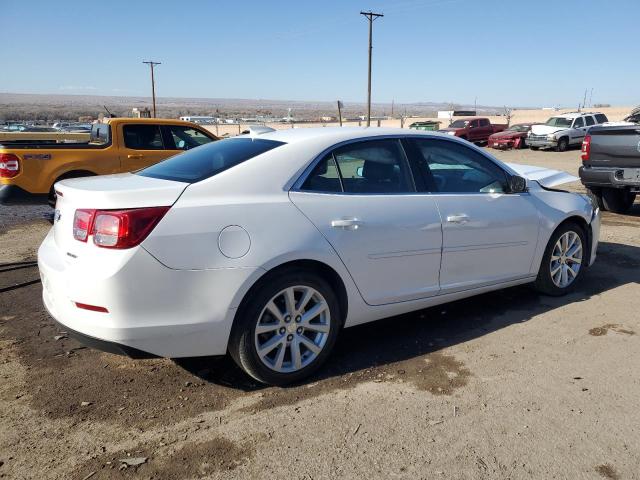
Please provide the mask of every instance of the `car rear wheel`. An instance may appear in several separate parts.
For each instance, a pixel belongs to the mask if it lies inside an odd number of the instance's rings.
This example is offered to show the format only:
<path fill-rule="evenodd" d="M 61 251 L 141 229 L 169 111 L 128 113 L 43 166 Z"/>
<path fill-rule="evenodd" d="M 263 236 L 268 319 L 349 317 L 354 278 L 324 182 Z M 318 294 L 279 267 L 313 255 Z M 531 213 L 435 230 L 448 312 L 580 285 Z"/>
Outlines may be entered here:
<path fill-rule="evenodd" d="M 565 152 L 568 148 L 569 144 L 568 141 L 569 140 L 565 137 L 558 139 L 558 145 L 557 143 L 556 151 L 561 152 Z"/>
<path fill-rule="evenodd" d="M 602 203 L 606 210 L 616 213 L 626 213 L 634 203 L 636 194 L 624 189 L 604 188 L 602 194 Z"/>
<path fill-rule="evenodd" d="M 587 254 L 587 245 L 585 232 L 577 223 L 569 222 L 560 226 L 551 237 L 545 251 L 535 284 L 536 290 L 547 295 L 558 296 L 568 293 L 574 289 L 586 266 Z"/>
<path fill-rule="evenodd" d="M 237 364 L 247 373 L 260 382 L 273 385 L 284 385 L 297 382 L 310 375 L 324 363 L 334 345 L 342 322 L 338 299 L 329 284 L 321 277 L 313 273 L 300 270 L 290 270 L 263 280 L 241 308 L 230 339 L 229 352 Z"/>

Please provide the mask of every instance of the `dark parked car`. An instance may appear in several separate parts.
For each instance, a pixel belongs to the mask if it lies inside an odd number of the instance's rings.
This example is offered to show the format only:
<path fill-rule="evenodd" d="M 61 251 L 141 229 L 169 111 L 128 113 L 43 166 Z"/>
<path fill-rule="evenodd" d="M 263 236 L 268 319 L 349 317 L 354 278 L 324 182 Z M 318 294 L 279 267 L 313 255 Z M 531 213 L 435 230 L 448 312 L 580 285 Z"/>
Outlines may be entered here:
<path fill-rule="evenodd" d="M 488 141 L 489 136 L 495 133 L 503 131 L 507 128 L 507 124 L 492 124 L 488 118 L 469 118 L 467 119 L 459 119 L 452 122 L 449 127 L 438 131 L 440 132 L 459 137 L 474 143 L 484 143 Z"/>

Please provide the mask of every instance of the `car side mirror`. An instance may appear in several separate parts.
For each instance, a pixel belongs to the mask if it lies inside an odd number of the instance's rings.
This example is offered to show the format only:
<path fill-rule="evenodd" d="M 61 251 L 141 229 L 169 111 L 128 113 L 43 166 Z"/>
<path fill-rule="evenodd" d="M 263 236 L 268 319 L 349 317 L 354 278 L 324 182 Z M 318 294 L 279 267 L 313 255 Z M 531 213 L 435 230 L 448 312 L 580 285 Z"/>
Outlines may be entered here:
<path fill-rule="evenodd" d="M 512 175 L 509 180 L 509 187 L 511 193 L 522 193 L 527 191 L 527 180 L 523 177 L 516 175 Z"/>

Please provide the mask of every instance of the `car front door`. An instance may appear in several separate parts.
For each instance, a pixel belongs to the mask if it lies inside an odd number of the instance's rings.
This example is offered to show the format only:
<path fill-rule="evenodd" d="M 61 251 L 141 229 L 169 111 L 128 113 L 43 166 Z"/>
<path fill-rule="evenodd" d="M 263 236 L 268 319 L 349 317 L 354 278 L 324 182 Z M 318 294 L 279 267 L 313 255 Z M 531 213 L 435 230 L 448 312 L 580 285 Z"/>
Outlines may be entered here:
<path fill-rule="evenodd" d="M 123 146 L 120 157 L 123 170 L 128 172 L 137 170 L 159 162 L 175 153 L 165 149 L 160 126 L 151 124 L 128 124 L 120 125 Z"/>
<path fill-rule="evenodd" d="M 471 120 L 469 126 L 468 140 L 472 142 L 476 141 L 478 137 L 479 133 L 481 134 L 479 126 L 479 120 Z"/>
<path fill-rule="evenodd" d="M 413 177 L 401 142 L 397 139 L 372 139 L 348 144 L 337 148 L 323 157 L 302 183 L 290 192 L 290 199 L 314 224 L 334 249 L 347 268 L 365 301 L 371 306 L 424 298 L 438 294 L 442 236 L 440 215 L 432 195 L 417 192 Z"/>
<path fill-rule="evenodd" d="M 498 164 L 474 149 L 458 142 L 439 139 L 413 139 L 419 167 L 436 200 L 442 218 L 443 240 L 442 263 L 440 273 L 440 285 L 442 294 L 524 278 L 531 275 L 533 255 L 536 247 L 539 225 L 538 212 L 528 193 L 509 193 L 507 173 Z"/>
<path fill-rule="evenodd" d="M 583 117 L 579 117 L 575 119 L 570 132 L 570 144 L 581 144 L 583 140 L 586 135 L 587 127 Z"/>

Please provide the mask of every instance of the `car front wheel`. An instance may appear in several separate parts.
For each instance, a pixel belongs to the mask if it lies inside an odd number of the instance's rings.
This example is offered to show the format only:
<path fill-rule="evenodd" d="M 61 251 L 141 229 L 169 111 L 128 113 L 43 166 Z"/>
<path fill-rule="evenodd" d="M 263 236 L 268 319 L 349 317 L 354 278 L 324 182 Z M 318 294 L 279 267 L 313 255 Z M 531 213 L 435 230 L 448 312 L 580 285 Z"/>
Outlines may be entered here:
<path fill-rule="evenodd" d="M 284 385 L 297 382 L 310 375 L 324 363 L 334 345 L 342 322 L 338 299 L 330 286 L 321 276 L 301 270 L 291 270 L 265 278 L 244 303 L 235 322 L 229 345 L 230 354 L 237 364 L 247 373 L 260 382 L 273 385 Z"/>
<path fill-rule="evenodd" d="M 577 223 L 569 222 L 559 227 L 551 237 L 545 251 L 535 284 L 536 290 L 547 295 L 558 296 L 568 293 L 574 289 L 586 266 L 587 255 L 587 245 L 585 232 Z"/>

